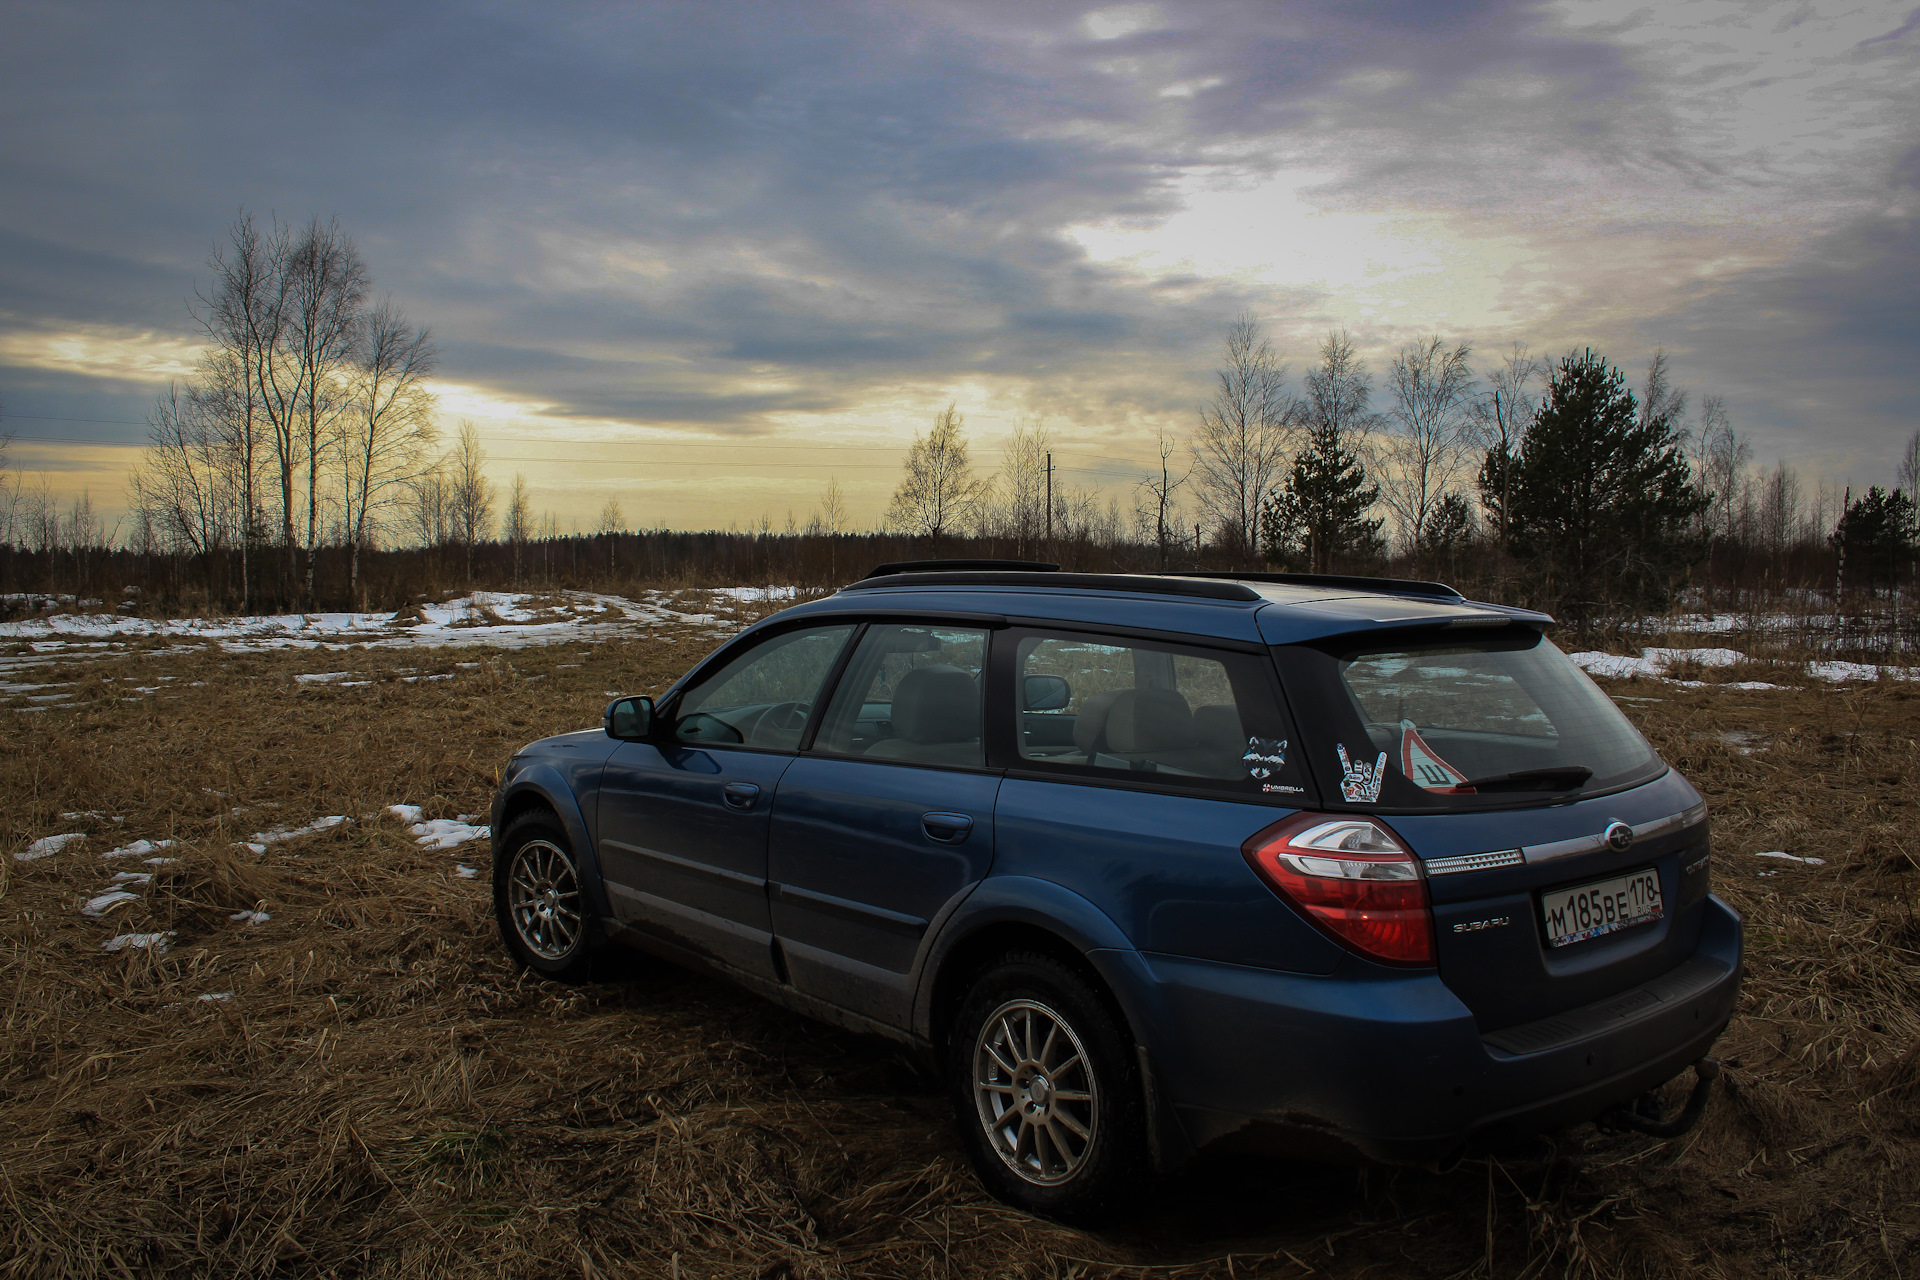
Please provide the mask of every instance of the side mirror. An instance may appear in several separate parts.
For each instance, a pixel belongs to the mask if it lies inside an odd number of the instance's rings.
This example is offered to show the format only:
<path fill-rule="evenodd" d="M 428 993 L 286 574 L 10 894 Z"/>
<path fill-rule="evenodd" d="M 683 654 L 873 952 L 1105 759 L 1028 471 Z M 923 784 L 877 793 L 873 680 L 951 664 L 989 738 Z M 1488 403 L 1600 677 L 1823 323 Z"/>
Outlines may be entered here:
<path fill-rule="evenodd" d="M 605 731 L 609 737 L 626 741 L 638 741 L 646 739 L 651 733 L 654 708 L 652 698 L 644 696 L 631 696 L 617 699 L 607 705 L 604 714 Z"/>
<path fill-rule="evenodd" d="M 1024 709 L 1028 711 L 1052 711 L 1065 709 L 1071 701 L 1071 687 L 1065 678 L 1052 675 L 1029 675 L 1024 677 L 1023 693 Z"/>

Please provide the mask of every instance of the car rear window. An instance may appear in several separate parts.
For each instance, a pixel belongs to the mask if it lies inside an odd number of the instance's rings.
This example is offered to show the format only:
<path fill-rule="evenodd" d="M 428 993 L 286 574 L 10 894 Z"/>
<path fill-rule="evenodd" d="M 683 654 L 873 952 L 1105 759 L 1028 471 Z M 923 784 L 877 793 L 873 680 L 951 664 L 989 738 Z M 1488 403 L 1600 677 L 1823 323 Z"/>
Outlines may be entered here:
<path fill-rule="evenodd" d="M 1548 639 L 1522 627 L 1484 638 L 1430 637 L 1307 647 L 1281 662 L 1295 670 L 1287 679 L 1322 713 L 1313 720 L 1322 731 L 1309 749 L 1328 800 L 1358 806 L 1430 809 L 1502 807 L 1564 800 L 1568 795 L 1601 791 L 1646 781 L 1665 769 L 1648 743 L 1605 694 Z"/>

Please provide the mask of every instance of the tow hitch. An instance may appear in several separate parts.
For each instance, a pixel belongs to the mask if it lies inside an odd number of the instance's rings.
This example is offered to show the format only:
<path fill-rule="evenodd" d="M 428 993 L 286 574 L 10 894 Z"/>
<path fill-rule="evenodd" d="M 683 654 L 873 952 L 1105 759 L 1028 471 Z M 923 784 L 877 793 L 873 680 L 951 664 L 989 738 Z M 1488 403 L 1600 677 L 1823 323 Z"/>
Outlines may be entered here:
<path fill-rule="evenodd" d="M 1697 1081 L 1678 1114 L 1670 1119 L 1661 1118 L 1663 1109 L 1657 1092 L 1649 1092 L 1630 1104 L 1621 1104 L 1602 1114 L 1595 1122 L 1602 1127 L 1614 1130 L 1628 1130 L 1663 1139 L 1676 1138 L 1688 1132 L 1698 1123 L 1709 1101 L 1714 1080 L 1720 1076 L 1721 1065 L 1716 1058 L 1704 1057 L 1693 1064 Z"/>

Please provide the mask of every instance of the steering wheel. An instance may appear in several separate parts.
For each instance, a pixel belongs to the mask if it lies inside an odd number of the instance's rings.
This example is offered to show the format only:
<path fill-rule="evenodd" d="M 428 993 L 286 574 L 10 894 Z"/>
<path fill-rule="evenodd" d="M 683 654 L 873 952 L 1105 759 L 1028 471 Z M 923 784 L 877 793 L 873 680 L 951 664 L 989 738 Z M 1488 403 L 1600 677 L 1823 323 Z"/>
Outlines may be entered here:
<path fill-rule="evenodd" d="M 784 701 L 768 707 L 757 720 L 750 735 L 751 740 L 757 745 L 789 746 L 796 742 L 805 728 L 812 709 L 811 703 L 800 701 Z"/>

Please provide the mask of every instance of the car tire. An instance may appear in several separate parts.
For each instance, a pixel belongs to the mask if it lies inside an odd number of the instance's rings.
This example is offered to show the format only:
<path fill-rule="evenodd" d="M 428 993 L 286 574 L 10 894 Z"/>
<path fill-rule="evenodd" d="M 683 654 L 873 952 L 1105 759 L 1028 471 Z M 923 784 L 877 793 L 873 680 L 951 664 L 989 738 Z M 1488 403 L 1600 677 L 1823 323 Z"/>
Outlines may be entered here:
<path fill-rule="evenodd" d="M 496 920 L 509 953 L 519 966 L 560 982 L 577 983 L 593 978 L 598 940 L 594 922 L 587 906 L 576 856 L 565 828 L 551 812 L 533 811 L 516 818 L 507 828 L 493 867 L 493 896 Z"/>
<path fill-rule="evenodd" d="M 978 976 L 957 1009 L 948 1046 L 948 1074 L 961 1131 L 977 1174 L 993 1196 L 1020 1209 L 1065 1221 L 1090 1224 L 1113 1218 L 1137 1197 L 1148 1161 L 1142 1093 L 1132 1046 L 1117 1012 L 1080 974 L 1050 955 L 1017 952 L 1004 957 Z"/>

